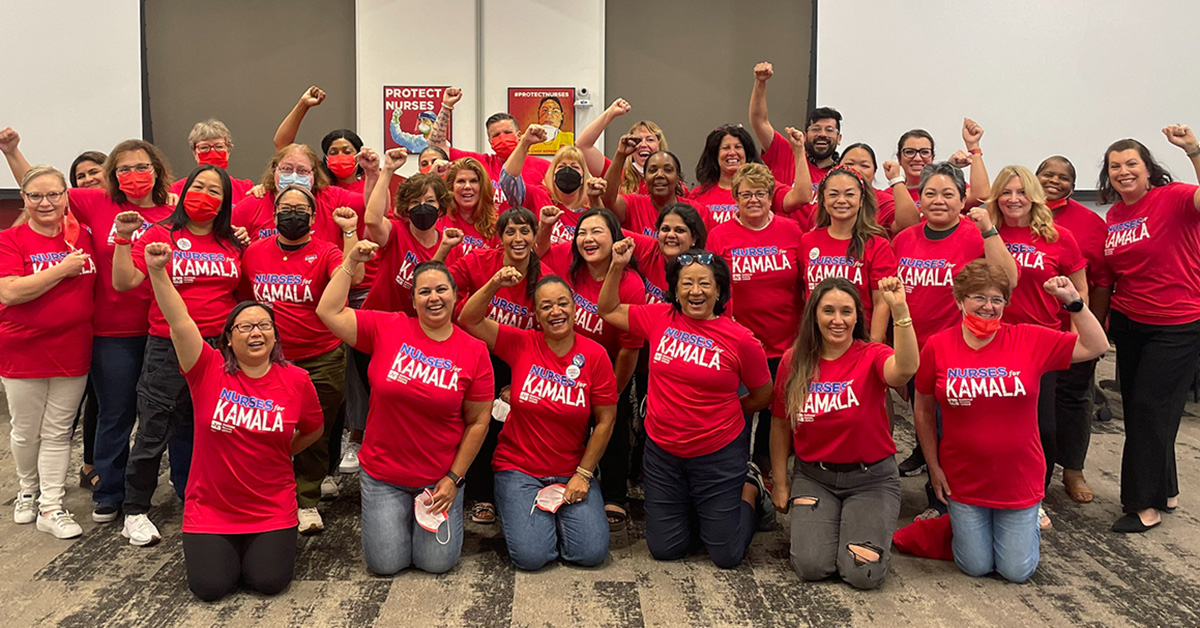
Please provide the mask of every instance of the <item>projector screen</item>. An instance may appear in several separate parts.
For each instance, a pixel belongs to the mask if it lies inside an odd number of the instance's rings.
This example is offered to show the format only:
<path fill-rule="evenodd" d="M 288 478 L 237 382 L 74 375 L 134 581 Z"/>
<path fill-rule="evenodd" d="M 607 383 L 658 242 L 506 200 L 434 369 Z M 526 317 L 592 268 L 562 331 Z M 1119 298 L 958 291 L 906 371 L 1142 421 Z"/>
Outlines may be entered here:
<path fill-rule="evenodd" d="M 917 3 L 876 0 L 840 2 L 817 0 L 816 105 L 837 108 L 844 116 L 842 146 L 861 141 L 873 146 L 880 162 L 895 158 L 898 136 L 912 128 L 925 128 L 935 137 L 937 158 L 945 159 L 962 147 L 962 117 L 973 117 L 986 131 L 981 143 L 987 167 L 992 176 L 1006 165 L 1017 164 L 1034 169 L 1047 155 L 1063 154 L 1075 164 L 1078 174 L 1077 189 L 1095 189 L 1105 147 L 1126 136 L 1141 140 L 1177 179 L 1194 182 L 1195 176 L 1182 150 L 1168 144 L 1160 129 L 1169 124 L 1200 125 L 1200 53 L 1194 35 L 1200 20 L 1200 3 L 1155 0 L 1134 4 L 1112 0 L 1009 0 L 1003 3 L 978 0 L 927 0 Z"/>
<path fill-rule="evenodd" d="M 52 2 L 0 2 L 0 24 L 4 24 L 4 34 L 0 39 L 0 57 L 3 61 L 3 94 L 0 98 L 0 128 L 11 126 L 21 135 L 21 149 L 31 164 L 50 164 L 66 172 L 74 158 L 83 151 L 98 150 L 106 153 L 121 140 L 143 137 L 140 7 L 138 0 L 56 0 Z M 7 167 L 0 168 L 0 189 L 14 189 L 18 187 Z"/>

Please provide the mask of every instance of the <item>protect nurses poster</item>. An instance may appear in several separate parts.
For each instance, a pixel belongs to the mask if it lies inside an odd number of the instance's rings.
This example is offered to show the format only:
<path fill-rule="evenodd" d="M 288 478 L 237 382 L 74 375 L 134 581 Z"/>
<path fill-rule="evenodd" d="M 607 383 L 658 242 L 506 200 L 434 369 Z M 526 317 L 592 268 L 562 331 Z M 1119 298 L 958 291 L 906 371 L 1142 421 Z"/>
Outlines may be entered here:
<path fill-rule="evenodd" d="M 410 154 L 414 155 L 425 149 L 429 144 L 428 139 L 441 106 L 443 94 L 447 87 L 426 87 L 384 86 L 384 100 L 385 150 L 400 147 L 406 148 Z M 451 131 L 448 126 L 446 133 L 447 140 L 451 141 Z"/>
<path fill-rule="evenodd" d="M 575 88 L 513 88 L 509 87 L 508 92 L 508 113 L 514 117 L 522 130 L 534 124 L 546 126 L 548 140 L 530 147 L 529 155 L 553 155 L 560 147 L 574 144 L 575 118 Z"/>

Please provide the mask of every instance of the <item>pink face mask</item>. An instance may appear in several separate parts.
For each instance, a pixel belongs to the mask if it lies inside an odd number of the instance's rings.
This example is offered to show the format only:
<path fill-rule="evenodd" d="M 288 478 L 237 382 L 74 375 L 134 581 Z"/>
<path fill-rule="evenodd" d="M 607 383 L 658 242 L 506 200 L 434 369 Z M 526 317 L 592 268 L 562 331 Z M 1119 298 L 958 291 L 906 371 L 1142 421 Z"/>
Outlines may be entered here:
<path fill-rule="evenodd" d="M 556 513 L 559 508 L 564 505 L 565 501 L 564 497 L 566 488 L 566 484 L 556 483 L 546 486 L 537 493 L 534 506 L 531 510 L 531 515 L 535 509 L 540 509 L 552 513 Z"/>
<path fill-rule="evenodd" d="M 428 488 L 414 498 L 414 517 L 419 526 L 429 532 L 434 533 L 439 544 L 446 545 L 450 540 L 450 528 L 446 525 L 448 533 L 446 540 L 442 541 L 438 535 L 440 528 L 447 521 L 448 517 L 446 513 L 433 514 L 430 510 L 433 500 L 433 494 Z"/>

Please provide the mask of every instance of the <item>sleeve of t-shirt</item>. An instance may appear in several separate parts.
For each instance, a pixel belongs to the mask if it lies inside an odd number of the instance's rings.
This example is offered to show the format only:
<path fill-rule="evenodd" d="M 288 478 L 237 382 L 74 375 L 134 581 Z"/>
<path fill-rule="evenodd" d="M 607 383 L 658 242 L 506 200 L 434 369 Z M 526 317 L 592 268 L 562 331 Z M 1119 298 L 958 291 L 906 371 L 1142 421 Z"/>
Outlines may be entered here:
<path fill-rule="evenodd" d="M 886 238 L 875 236 L 870 240 L 869 244 L 872 248 L 871 259 L 870 279 L 869 290 L 878 289 L 878 283 L 883 277 L 896 276 L 897 272 L 897 263 L 895 255 Z"/>
<path fill-rule="evenodd" d="M 231 215 L 231 224 L 235 227 L 244 227 L 252 232 L 255 210 L 261 200 L 252 195 L 248 195 L 239 201 L 237 201 L 233 207 Z M 250 233 L 252 239 L 257 239 L 256 233 Z"/>
<path fill-rule="evenodd" d="M 878 224 L 886 229 L 890 232 L 894 223 L 895 217 L 895 199 L 893 194 L 890 189 L 881 192 L 877 194 L 877 207 L 876 216 Z"/>
<path fill-rule="evenodd" d="M 553 200 L 548 190 L 544 187 L 540 185 L 531 183 L 525 186 L 525 195 L 522 205 L 534 213 L 535 216 L 540 217 L 540 209 L 545 206 L 553 204 Z"/>
<path fill-rule="evenodd" d="M 189 371 L 182 372 L 192 390 L 197 390 L 205 380 L 212 376 L 214 371 L 222 371 L 224 364 L 224 359 L 220 352 L 206 343 L 202 343 L 201 352 L 196 362 Z"/>
<path fill-rule="evenodd" d="M 464 400 L 470 402 L 486 402 L 494 399 L 494 371 L 485 347 L 480 340 L 474 351 L 473 377 L 470 384 L 464 395 Z"/>
<path fill-rule="evenodd" d="M 789 348 L 784 354 L 779 364 L 775 378 L 770 409 L 773 416 L 784 418 L 788 416 L 787 409 L 787 387 L 791 372 L 792 351 Z"/>
<path fill-rule="evenodd" d="M 922 350 L 919 359 L 919 367 L 914 380 L 915 390 L 925 395 L 933 396 L 936 383 L 936 376 L 935 353 L 934 348 L 936 343 L 929 339 Z"/>
<path fill-rule="evenodd" d="M 629 332 L 644 340 L 652 340 L 649 335 L 654 322 L 666 314 L 672 306 L 668 304 L 651 304 L 647 305 L 629 305 Z"/>
<path fill-rule="evenodd" d="M 24 275 L 24 256 L 14 236 L 16 227 L 0 233 L 0 277 L 20 276 Z"/>
<path fill-rule="evenodd" d="M 619 286 L 619 299 L 622 304 L 645 304 L 646 296 L 644 285 L 636 273 L 627 269 Z M 629 349 L 639 349 L 643 343 L 643 339 L 628 331 L 618 331 L 618 339 L 620 348 Z"/>
<path fill-rule="evenodd" d="M 1086 268 L 1087 263 L 1084 257 L 1076 239 L 1072 233 L 1065 228 L 1059 228 L 1060 240 L 1060 249 L 1059 272 L 1061 275 L 1068 276 L 1073 273 Z"/>
<path fill-rule="evenodd" d="M 70 211 L 80 223 L 98 230 L 103 226 L 94 224 L 94 218 L 95 204 L 103 199 L 107 193 L 102 190 L 93 188 L 73 188 L 68 190 L 68 196 L 70 203 Z"/>
<path fill-rule="evenodd" d="M 793 185 L 795 178 L 795 158 L 790 144 L 786 138 L 776 131 L 771 143 L 763 153 L 762 158 L 764 164 L 768 166 L 776 180 L 789 186 Z"/>
<path fill-rule="evenodd" d="M 383 332 L 391 325 L 406 317 L 402 312 L 387 312 L 367 310 L 356 310 L 356 342 L 354 346 L 359 351 L 369 354 L 374 353 L 376 343 Z"/>
<path fill-rule="evenodd" d="M 871 347 L 873 351 L 872 357 L 871 368 L 872 374 L 879 379 L 879 381 L 886 382 L 884 375 L 884 369 L 887 359 L 891 357 L 894 353 L 893 349 L 887 345 L 882 343 L 871 343 Z"/>
<path fill-rule="evenodd" d="M 784 210 L 783 203 L 784 198 L 792 189 L 792 185 L 786 185 L 777 181 L 773 192 L 771 210 L 778 214 L 787 214 Z"/>
<path fill-rule="evenodd" d="M 301 413 L 297 424 L 296 431 L 302 434 L 309 434 L 321 428 L 324 422 L 323 414 L 319 399 L 312 380 L 308 377 L 297 378 L 297 390 L 299 394 L 301 406 Z"/>
<path fill-rule="evenodd" d="M 326 273 L 328 277 L 332 278 L 337 270 L 339 266 L 343 264 L 343 255 L 336 247 L 332 245 L 324 249 L 324 258 L 323 263 L 326 269 Z"/>
<path fill-rule="evenodd" d="M 145 260 L 144 253 L 147 244 L 151 242 L 161 241 L 162 230 L 155 227 L 150 228 L 155 231 L 152 235 L 149 230 L 131 245 L 131 254 L 133 263 L 136 269 L 148 277 L 148 268 Z M 120 253 L 113 253 L 115 255 Z"/>
<path fill-rule="evenodd" d="M 556 274 L 564 278 L 567 277 L 570 264 L 572 260 L 572 250 L 574 246 L 573 240 L 552 245 L 546 254 L 542 262 Z"/>
<path fill-rule="evenodd" d="M 740 375 L 743 382 L 748 388 L 756 388 L 770 382 L 771 375 L 764 350 L 760 341 L 748 330 L 742 337 L 738 349 L 739 360 L 741 367 Z"/>
<path fill-rule="evenodd" d="M 1069 368 L 1071 364 L 1071 359 L 1078 335 L 1071 332 L 1065 332 L 1036 325 L 1017 325 L 1022 333 L 1018 336 L 1019 340 L 1016 350 L 1021 351 L 1029 351 L 1039 367 L 1039 375 L 1051 371 L 1064 370 Z"/>
<path fill-rule="evenodd" d="M 365 222 L 364 218 L 365 208 L 365 200 L 362 193 L 356 192 L 352 192 L 336 186 L 330 188 L 338 191 L 339 195 L 335 208 L 344 206 L 353 209 L 358 216 L 358 221 L 356 229 L 359 239 L 363 238 L 365 233 Z"/>
<path fill-rule="evenodd" d="M 522 330 L 499 323 L 496 340 L 492 349 L 493 354 L 511 365 L 522 352 L 525 346 L 533 341 L 531 337 L 534 332 Z"/>
<path fill-rule="evenodd" d="M 618 392 L 616 388 L 615 373 L 612 365 L 602 350 L 597 350 L 591 358 L 592 365 L 591 370 L 591 390 L 589 394 L 589 401 L 592 407 L 616 405 L 618 397 Z"/>
<path fill-rule="evenodd" d="M 515 207 L 520 206 L 529 207 L 525 204 L 527 188 L 522 177 L 515 177 L 508 173 L 507 169 L 501 169 L 499 182 L 501 190 L 505 197 L 509 200 L 510 206 Z"/>
<path fill-rule="evenodd" d="M 1167 185 L 1163 195 L 1168 197 L 1166 201 L 1172 213 L 1181 217 L 1186 225 L 1194 225 L 1200 221 L 1200 213 L 1195 209 L 1194 198 L 1197 190 L 1200 186 L 1179 182 Z"/>
<path fill-rule="evenodd" d="M 470 254 L 460 257 L 448 266 L 452 278 L 458 289 L 459 294 L 468 296 L 475 291 L 475 286 L 471 285 L 472 274 L 470 269 L 470 265 L 476 256 L 475 251 Z"/>

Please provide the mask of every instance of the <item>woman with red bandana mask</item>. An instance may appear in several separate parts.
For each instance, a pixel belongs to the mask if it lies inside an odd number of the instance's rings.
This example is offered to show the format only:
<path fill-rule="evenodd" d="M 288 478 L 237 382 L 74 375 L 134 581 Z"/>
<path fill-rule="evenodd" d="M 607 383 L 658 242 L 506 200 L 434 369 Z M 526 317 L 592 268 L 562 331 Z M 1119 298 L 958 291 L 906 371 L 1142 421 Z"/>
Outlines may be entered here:
<path fill-rule="evenodd" d="M 240 282 L 243 245 L 231 226 L 232 188 L 225 170 L 210 165 L 197 167 L 187 179 L 184 193 L 172 214 L 148 230 L 135 244 L 130 238 L 146 221 L 136 210 L 123 212 L 115 218 L 116 233 L 112 277 L 113 287 L 119 291 L 135 290 L 144 284 L 147 277 L 144 249 L 149 242 L 168 242 L 174 254 L 167 270 L 204 337 L 214 342 L 221 332 L 227 314 L 238 303 L 235 294 Z M 173 486 L 178 496 L 183 499 L 192 452 L 192 406 L 188 386 L 182 375 L 166 321 L 156 302 L 151 301 L 149 312 L 150 323 L 142 370 L 138 382 L 138 432 L 129 458 L 123 506 L 125 521 L 122 533 L 135 546 L 153 545 L 162 537 L 147 515 L 157 483 L 161 458 L 169 445 Z"/>
<path fill-rule="evenodd" d="M 154 224 L 170 215 L 174 209 L 168 205 L 170 170 L 161 152 L 151 144 L 140 140 L 127 140 L 115 146 L 104 163 L 105 188 L 73 188 L 67 191 L 71 215 L 92 230 L 98 274 L 95 289 L 94 333 L 91 370 L 98 404 L 95 451 L 93 457 L 100 480 L 92 494 L 94 502 L 93 520 L 102 523 L 115 521 L 125 493 L 125 469 L 129 454 L 129 441 L 137 419 L 138 403 L 136 383 L 141 372 L 149 328 L 151 290 L 148 284 L 129 291 L 118 291 L 113 285 L 114 257 L 120 239 L 137 240 Z M 0 145 L 18 181 L 28 167 L 18 148 L 19 136 L 11 128 L 0 132 Z M 137 212 L 145 219 L 121 236 L 115 223 L 116 217 L 125 212 Z"/>
<path fill-rule="evenodd" d="M 229 156 L 234 146 L 230 131 L 220 120 L 209 119 L 195 124 L 187 139 L 197 165 L 212 165 L 228 170 Z M 230 177 L 235 203 L 243 198 L 255 186 L 251 179 L 238 179 Z M 178 196 L 183 192 L 185 180 L 181 179 L 171 185 L 170 192 Z"/>
<path fill-rule="evenodd" d="M 1040 377 L 1047 371 L 1066 369 L 1071 363 L 1095 358 L 1107 350 L 1108 342 L 1103 328 L 1087 308 L 1069 307 L 1077 334 L 1035 325 L 1001 323 L 1013 291 L 1009 275 L 1001 268 L 976 259 L 954 277 L 954 299 L 963 316 L 962 324 L 934 334 L 925 344 L 916 376 L 915 423 L 937 499 L 948 505 L 953 533 L 953 558 L 963 572 L 978 578 L 994 571 L 1010 582 L 1023 582 L 1033 575 L 1039 560 L 1038 509 L 1044 495 L 1045 464 L 1037 427 L 1037 401 Z M 1059 275 L 1044 282 L 1043 289 L 1064 306 L 1082 301 L 1071 280 Z M 935 403 L 943 409 L 943 429 L 939 443 L 934 414 Z"/>

